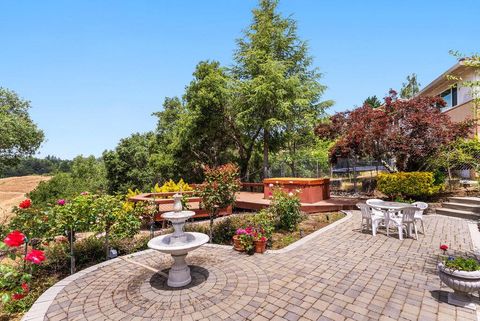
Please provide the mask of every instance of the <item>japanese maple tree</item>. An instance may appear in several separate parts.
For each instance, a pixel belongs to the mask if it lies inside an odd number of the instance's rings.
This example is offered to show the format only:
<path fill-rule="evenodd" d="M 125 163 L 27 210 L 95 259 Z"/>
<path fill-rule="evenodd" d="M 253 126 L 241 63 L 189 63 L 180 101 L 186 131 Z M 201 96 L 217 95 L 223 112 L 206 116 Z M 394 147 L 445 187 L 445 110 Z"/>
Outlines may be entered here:
<path fill-rule="evenodd" d="M 372 108 L 367 104 L 348 112 L 337 113 L 331 117 L 330 121 L 317 126 L 315 133 L 321 137 L 337 140 L 330 152 L 330 159 L 334 164 L 339 157 L 370 157 L 385 164 L 390 160 L 394 160 L 396 168 L 390 168 L 390 170 L 407 171 L 413 171 L 421 169 L 429 157 L 436 155 L 443 146 L 452 142 L 458 138 L 467 137 L 474 122 L 470 120 L 454 123 L 446 113 L 441 113 L 439 107 L 445 106 L 445 101 L 439 97 L 416 97 L 408 100 L 398 99 L 396 91 L 390 90 L 389 94 L 385 99 L 385 103 L 379 108 Z"/>

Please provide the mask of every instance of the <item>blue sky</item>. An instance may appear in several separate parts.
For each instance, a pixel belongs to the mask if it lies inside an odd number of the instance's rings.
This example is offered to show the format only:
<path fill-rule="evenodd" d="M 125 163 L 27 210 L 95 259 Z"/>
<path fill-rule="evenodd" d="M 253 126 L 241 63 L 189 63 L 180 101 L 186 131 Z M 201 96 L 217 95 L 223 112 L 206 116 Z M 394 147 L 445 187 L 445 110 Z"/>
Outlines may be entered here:
<path fill-rule="evenodd" d="M 38 156 L 54 155 L 65 158 L 72 158 L 79 154 L 100 156 L 104 150 L 114 148 L 120 139 L 134 132 L 144 132 L 155 128 L 156 119 L 150 113 L 161 110 L 165 96 L 182 95 L 196 64 L 201 60 L 214 59 L 227 66 L 231 64 L 236 39 L 251 20 L 251 9 L 257 5 L 255 0 L 113 1 L 5 1 L 0 2 L 2 40 L 0 55 L 0 86 L 14 90 L 23 97 L 32 101 L 31 117 L 45 132 L 47 138 Z M 336 104 L 329 112 L 344 110 L 360 104 L 369 95 L 383 97 L 390 87 L 398 88 L 409 73 L 417 73 L 421 84 L 425 85 L 456 62 L 448 53 L 451 48 L 467 53 L 479 51 L 480 37 L 480 1 L 474 0 L 457 2 L 437 0 L 366 1 L 282 0 L 279 11 L 297 20 L 301 38 L 308 40 L 315 65 L 325 74 L 321 82 L 329 87 L 323 98 L 335 100 Z"/>

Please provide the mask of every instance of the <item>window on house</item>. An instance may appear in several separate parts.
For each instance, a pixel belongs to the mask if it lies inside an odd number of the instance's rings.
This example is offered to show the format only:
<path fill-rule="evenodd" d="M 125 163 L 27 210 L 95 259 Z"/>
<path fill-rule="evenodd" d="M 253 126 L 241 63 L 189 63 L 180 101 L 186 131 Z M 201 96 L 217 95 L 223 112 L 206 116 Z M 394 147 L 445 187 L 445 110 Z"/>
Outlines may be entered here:
<path fill-rule="evenodd" d="M 445 111 L 452 108 L 457 105 L 457 87 L 452 87 L 445 91 L 440 94 L 440 97 L 444 99 L 446 103 L 446 106 L 441 108 L 442 111 Z"/>

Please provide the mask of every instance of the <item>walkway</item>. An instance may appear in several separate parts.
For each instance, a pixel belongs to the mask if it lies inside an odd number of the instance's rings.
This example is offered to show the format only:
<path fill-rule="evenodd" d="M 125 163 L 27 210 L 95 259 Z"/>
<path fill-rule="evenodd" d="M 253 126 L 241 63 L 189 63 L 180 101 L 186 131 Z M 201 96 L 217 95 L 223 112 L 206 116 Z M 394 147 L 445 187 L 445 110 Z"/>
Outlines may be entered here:
<path fill-rule="evenodd" d="M 50 290 L 31 311 L 25 320 L 43 320 L 44 312 L 48 309 L 45 320 L 179 320 L 183 321 L 200 320 L 290 320 L 476 320 L 475 312 L 445 304 L 448 288 L 442 287 L 435 270 L 439 245 L 445 243 L 458 250 L 468 250 L 472 247 L 467 221 L 435 215 L 426 216 L 426 236 L 421 235 L 418 241 L 407 239 L 403 241 L 381 234 L 376 237 L 359 232 L 359 213 L 355 212 L 352 218 L 318 236 L 294 250 L 288 252 L 249 256 L 218 246 L 204 247 L 189 254 L 188 261 L 192 265 L 193 283 L 185 288 L 174 290 L 167 288 L 165 278 L 153 271 L 157 269 L 165 271 L 170 264 L 170 257 L 151 251 L 142 252 L 128 259 L 120 258 L 108 262 L 101 267 L 80 273 L 78 279 L 71 281 L 67 280 Z"/>

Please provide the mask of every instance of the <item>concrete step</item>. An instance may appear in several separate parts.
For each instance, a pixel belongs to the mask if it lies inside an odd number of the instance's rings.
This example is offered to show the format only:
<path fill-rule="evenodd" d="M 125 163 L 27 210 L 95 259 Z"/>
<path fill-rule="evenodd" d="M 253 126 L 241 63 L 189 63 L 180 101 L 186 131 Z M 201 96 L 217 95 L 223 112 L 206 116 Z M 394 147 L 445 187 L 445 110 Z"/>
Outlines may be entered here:
<path fill-rule="evenodd" d="M 473 204 L 480 205 L 480 198 L 478 197 L 449 197 L 449 201 L 454 203 Z"/>
<path fill-rule="evenodd" d="M 459 210 L 455 209 L 445 208 L 436 208 L 436 214 L 444 215 L 449 216 L 465 218 L 472 219 L 479 219 L 480 217 L 480 213 L 475 213 L 475 212 Z"/>
<path fill-rule="evenodd" d="M 480 215 L 480 203 L 479 205 L 470 203 L 459 203 L 451 202 L 447 202 L 442 204 L 442 208 L 445 208 L 458 210 L 472 212 L 479 213 Z"/>

